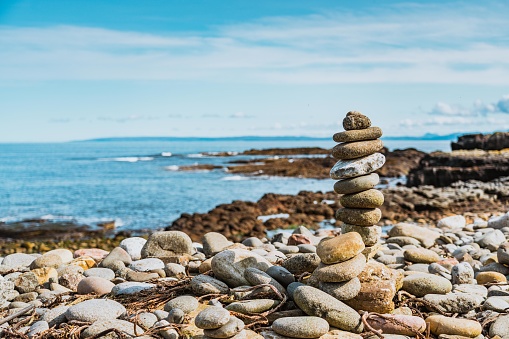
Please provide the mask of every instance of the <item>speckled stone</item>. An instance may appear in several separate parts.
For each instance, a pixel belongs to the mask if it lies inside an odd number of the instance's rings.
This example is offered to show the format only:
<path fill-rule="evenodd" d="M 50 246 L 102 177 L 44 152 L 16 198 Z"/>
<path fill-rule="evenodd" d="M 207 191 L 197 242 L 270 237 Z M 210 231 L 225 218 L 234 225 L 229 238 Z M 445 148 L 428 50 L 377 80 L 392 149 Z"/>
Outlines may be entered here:
<path fill-rule="evenodd" d="M 134 327 L 135 326 L 133 323 L 123 320 L 116 319 L 102 320 L 102 319 L 95 322 L 87 328 L 82 332 L 81 337 L 85 339 L 96 335 L 102 332 L 113 328 L 119 330 L 124 333 L 130 336 L 135 336 Z M 137 333 L 141 335 L 144 331 L 138 326 L 136 326 Z M 114 337 L 108 334 L 100 338 L 117 338 L 116 334 Z"/>
<path fill-rule="evenodd" d="M 429 325 L 432 334 L 437 335 L 445 334 L 450 335 L 458 335 L 467 337 L 474 338 L 480 335 L 482 331 L 482 328 L 480 323 L 474 320 L 465 319 L 448 317 L 440 315 L 432 315 L 425 320 Z"/>
<path fill-rule="evenodd" d="M 320 317 L 326 320 L 330 325 L 342 330 L 344 330 L 356 333 L 361 333 L 363 329 L 363 325 L 360 316 L 356 311 L 330 295 L 316 288 L 309 286 L 298 286 L 293 293 L 294 302 L 308 315 Z"/>
<path fill-rule="evenodd" d="M 382 228 L 378 226 L 360 226 L 348 224 L 343 224 L 341 227 L 342 233 L 347 233 L 354 232 L 359 234 L 365 246 L 369 247 L 375 245 L 379 241 L 382 234 Z"/>
<path fill-rule="evenodd" d="M 195 324 L 198 328 L 205 329 L 216 329 L 228 323 L 230 319 L 230 313 L 225 309 L 221 307 L 212 306 L 205 309 L 198 314 L 195 319 Z"/>
<path fill-rule="evenodd" d="M 343 207 L 350 208 L 374 208 L 378 207 L 382 205 L 384 201 L 384 197 L 382 193 L 375 189 L 370 189 L 358 193 L 341 195 L 340 202 Z"/>
<path fill-rule="evenodd" d="M 440 260 L 440 256 L 435 252 L 434 251 L 423 248 L 417 248 L 413 249 L 409 249 L 405 250 L 403 254 L 405 259 L 413 263 L 434 263 Z"/>
<path fill-rule="evenodd" d="M 215 294 L 226 294 L 229 292 L 229 288 L 226 284 L 219 280 L 207 275 L 201 274 L 192 278 L 191 283 L 191 287 L 194 293 L 198 295 Z"/>
<path fill-rule="evenodd" d="M 371 126 L 371 122 L 369 118 L 361 113 L 357 111 L 351 111 L 346 114 L 346 116 L 343 120 L 343 128 L 348 131 L 351 130 L 360 130 L 369 128 Z"/>
<path fill-rule="evenodd" d="M 404 290 L 418 297 L 422 297 L 428 294 L 446 294 L 452 290 L 452 285 L 450 281 L 440 276 L 424 273 L 417 273 L 406 277 L 403 280 L 403 290 Z"/>
<path fill-rule="evenodd" d="M 363 270 L 366 264 L 366 259 L 363 254 L 359 254 L 351 259 L 346 261 L 335 264 L 330 265 L 326 265 L 321 263 L 318 267 L 313 273 L 319 281 L 324 282 L 343 282 L 352 279 L 360 274 Z"/>
<path fill-rule="evenodd" d="M 382 216 L 381 210 L 377 208 L 369 209 L 362 209 L 342 208 L 337 210 L 335 218 L 346 223 L 361 226 L 372 226 L 377 224 L 380 220 Z"/>
<path fill-rule="evenodd" d="M 383 147 L 383 142 L 379 139 L 374 140 L 362 141 L 343 143 L 339 144 L 335 146 L 332 150 L 332 156 L 337 159 L 353 159 L 369 155 L 376 152 L 380 151 Z"/>
<path fill-rule="evenodd" d="M 377 127 L 370 127 L 365 129 L 355 130 L 350 130 L 337 133 L 333 134 L 333 140 L 336 142 L 350 142 L 368 140 L 373 140 L 381 137 L 383 133 L 382 132 L 381 128 Z"/>
<path fill-rule="evenodd" d="M 214 329 L 208 329 L 204 330 L 204 337 L 223 339 L 221 338 L 230 338 L 234 337 L 243 332 L 245 326 L 243 321 L 236 317 L 231 316 L 228 322 L 224 325 L 218 328 Z"/>
<path fill-rule="evenodd" d="M 319 288 L 323 291 L 329 294 L 339 300 L 348 300 L 353 298 L 357 296 L 361 289 L 361 284 L 359 279 L 356 277 L 351 280 L 339 283 L 329 283 L 319 282 Z"/>
<path fill-rule="evenodd" d="M 317 268 L 320 262 L 320 257 L 315 253 L 302 253 L 291 257 L 284 261 L 281 265 L 290 272 L 296 275 L 299 275 L 307 272 L 311 273 Z"/>
<path fill-rule="evenodd" d="M 374 188 L 379 182 L 379 178 L 378 174 L 374 173 L 369 173 L 371 174 L 364 175 L 357 177 L 342 180 L 338 181 L 334 184 L 334 191 L 339 194 L 351 194 Z"/>
<path fill-rule="evenodd" d="M 87 322 L 94 322 L 98 320 L 116 319 L 117 318 L 126 312 L 125 306 L 113 300 L 103 299 L 90 299 L 69 307 L 65 313 L 66 320 L 75 320 Z"/>
<path fill-rule="evenodd" d="M 316 252 L 323 264 L 336 264 L 353 258 L 363 251 L 365 247 L 360 234 L 353 232 L 351 233 L 342 234 L 332 238 L 325 238 L 317 245 Z"/>
<path fill-rule="evenodd" d="M 272 325 L 272 330 L 281 335 L 294 338 L 317 338 L 325 334 L 329 331 L 329 325 L 327 321 L 319 317 L 311 316 L 304 316 L 300 317 L 284 317 L 275 320 Z"/>
<path fill-rule="evenodd" d="M 347 160 L 340 160 L 334 165 L 330 171 L 330 175 L 332 179 L 340 180 L 365 175 L 373 172 L 380 168 L 384 165 L 385 161 L 385 156 L 380 153 L 376 153 L 363 157 Z"/>
<path fill-rule="evenodd" d="M 199 305 L 198 301 L 194 296 L 188 295 L 184 295 L 175 298 L 167 302 L 164 307 L 164 310 L 169 312 L 170 311 L 175 308 L 181 309 L 184 313 L 188 314 L 197 309 Z"/>

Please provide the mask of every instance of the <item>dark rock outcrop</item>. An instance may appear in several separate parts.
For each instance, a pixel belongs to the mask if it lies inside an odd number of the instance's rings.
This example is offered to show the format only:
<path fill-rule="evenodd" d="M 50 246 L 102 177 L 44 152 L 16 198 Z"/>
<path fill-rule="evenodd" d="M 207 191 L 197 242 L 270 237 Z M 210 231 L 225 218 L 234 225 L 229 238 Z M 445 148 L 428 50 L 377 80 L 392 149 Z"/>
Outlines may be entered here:
<path fill-rule="evenodd" d="M 407 186 L 411 187 L 423 185 L 432 185 L 438 187 L 445 187 L 455 182 L 460 181 L 477 180 L 485 182 L 509 175 L 509 153 L 503 152 L 469 151 L 447 153 L 439 152 L 432 153 L 425 156 L 421 159 L 418 166 L 410 171 L 407 180 Z"/>
<path fill-rule="evenodd" d="M 505 148 L 509 148 L 509 132 L 496 132 L 492 134 L 473 134 L 465 135 L 458 137 L 458 142 L 451 142 L 451 146 L 452 150 L 471 150 L 475 149 L 486 150 L 501 150 Z"/>

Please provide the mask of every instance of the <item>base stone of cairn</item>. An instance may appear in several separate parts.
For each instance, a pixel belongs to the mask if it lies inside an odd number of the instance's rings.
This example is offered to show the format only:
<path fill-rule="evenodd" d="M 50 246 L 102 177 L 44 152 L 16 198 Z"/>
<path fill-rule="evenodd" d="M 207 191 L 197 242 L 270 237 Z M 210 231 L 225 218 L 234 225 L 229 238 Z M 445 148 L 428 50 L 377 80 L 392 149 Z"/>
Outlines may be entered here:
<path fill-rule="evenodd" d="M 384 154 L 378 153 L 384 146 L 381 140 L 382 130 L 377 127 L 371 127 L 371 120 L 360 112 L 348 112 L 343 121 L 344 132 L 336 133 L 332 139 L 339 143 L 332 150 L 332 156 L 339 160 L 330 171 L 331 178 L 337 180 L 334 186 L 335 193 L 341 194 L 340 202 L 343 207 L 337 211 L 336 218 L 342 222 L 342 234 L 333 238 L 325 238 L 317 247 L 317 254 L 321 260 L 321 264 L 313 273 L 312 279 L 318 282 L 318 288 L 344 302 L 354 309 L 372 312 L 389 313 L 395 308 L 392 300 L 402 283 L 402 274 L 370 260 L 380 248 L 381 227 L 377 225 L 382 216 L 380 208 L 384 201 L 383 194 L 374 187 L 379 183 L 379 176 L 374 172 L 383 166 L 385 162 Z"/>

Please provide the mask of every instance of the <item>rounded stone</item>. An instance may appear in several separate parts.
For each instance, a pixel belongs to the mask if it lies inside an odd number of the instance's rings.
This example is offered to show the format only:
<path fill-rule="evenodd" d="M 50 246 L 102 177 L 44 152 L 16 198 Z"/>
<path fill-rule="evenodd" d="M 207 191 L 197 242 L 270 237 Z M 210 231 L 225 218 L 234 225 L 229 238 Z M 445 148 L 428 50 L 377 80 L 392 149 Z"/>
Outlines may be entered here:
<path fill-rule="evenodd" d="M 334 165 L 330 171 L 330 177 L 333 179 L 338 180 L 356 177 L 365 175 L 373 172 L 377 170 L 383 166 L 385 162 L 385 156 L 380 153 L 375 153 L 370 155 L 354 159 L 346 160 L 340 160 Z"/>
<path fill-rule="evenodd" d="M 264 284 L 269 284 L 275 287 L 280 293 L 282 295 L 286 294 L 286 289 L 275 279 L 266 273 L 260 270 L 255 268 L 249 267 L 244 271 L 244 276 L 249 283 L 253 286 Z"/>
<path fill-rule="evenodd" d="M 93 337 L 109 329 L 116 329 L 127 335 L 131 336 L 135 336 L 134 324 L 125 320 L 113 319 L 104 320 L 100 320 L 95 322 L 83 331 L 80 338 L 86 338 Z M 104 335 L 99 338 L 117 338 L 117 334 L 113 336 L 109 334 Z M 144 331 L 138 326 L 136 326 L 136 330 L 138 334 L 142 334 Z M 113 331 L 109 333 L 114 333 Z"/>
<path fill-rule="evenodd" d="M 440 256 L 435 252 L 431 250 L 423 248 L 417 248 L 413 249 L 409 249 L 405 250 L 403 254 L 405 259 L 413 263 L 434 263 L 440 260 Z"/>
<path fill-rule="evenodd" d="M 361 113 L 357 111 L 349 111 L 343 121 L 343 126 L 345 130 L 360 130 L 369 128 L 371 126 L 371 122 L 369 118 Z"/>
<path fill-rule="evenodd" d="M 449 293 L 452 289 L 452 285 L 450 281 L 440 276 L 430 274 L 422 273 L 417 273 L 408 276 L 403 279 L 403 285 L 402 289 L 418 297 L 422 297 L 428 294 L 444 294 Z"/>
<path fill-rule="evenodd" d="M 334 158 L 339 159 L 353 159 L 369 155 L 376 152 L 380 151 L 383 147 L 383 142 L 379 139 L 374 140 L 361 141 L 342 143 L 337 145 L 333 148 L 331 153 Z"/>
<path fill-rule="evenodd" d="M 101 277 L 94 276 L 90 277 L 83 278 L 78 284 L 77 289 L 77 294 L 88 294 L 93 293 L 100 296 L 106 294 L 110 293 L 115 285 L 110 281 Z"/>
<path fill-rule="evenodd" d="M 320 257 L 315 253 L 302 253 L 291 257 L 284 261 L 281 265 L 286 269 L 293 274 L 298 275 L 302 274 L 306 272 L 311 273 L 317 268 L 320 262 Z"/>
<path fill-rule="evenodd" d="M 100 320 L 116 319 L 117 318 L 126 312 L 125 306 L 113 300 L 105 299 L 90 299 L 69 307 L 65 313 L 65 316 L 69 321 L 74 320 L 86 322 L 93 322 Z"/>
<path fill-rule="evenodd" d="M 145 258 L 147 259 L 142 259 L 135 261 L 132 262 L 129 266 L 129 268 L 135 271 L 142 272 L 146 272 L 155 270 L 164 269 L 165 265 L 163 261 L 161 259 L 155 258 Z"/>
<path fill-rule="evenodd" d="M 342 208 L 337 210 L 335 218 L 345 223 L 350 224 L 361 226 L 372 226 L 377 224 L 380 220 L 382 216 L 381 210 L 377 208 L 369 209 L 358 209 L 346 208 Z"/>
<path fill-rule="evenodd" d="M 47 253 L 37 258 L 30 264 L 30 268 L 33 269 L 46 267 L 50 267 L 57 268 L 61 265 L 63 264 L 62 257 L 54 253 Z"/>
<path fill-rule="evenodd" d="M 463 336 L 471 338 L 474 338 L 480 335 L 482 331 L 482 327 L 480 323 L 474 320 L 465 319 L 457 318 L 447 317 L 440 315 L 433 315 L 426 318 L 426 323 L 428 323 L 431 333 L 438 336 L 443 334 L 448 335 L 454 335 Z"/>
<path fill-rule="evenodd" d="M 85 271 L 84 274 L 85 277 L 99 277 L 110 281 L 114 279 L 115 275 L 114 271 L 108 268 L 105 268 L 100 267 L 96 268 L 92 268 Z"/>
<path fill-rule="evenodd" d="M 382 234 L 382 228 L 378 226 L 360 226 L 348 224 L 342 224 L 341 229 L 342 233 L 357 233 L 360 235 L 363 242 L 365 246 L 369 247 L 374 245 L 378 243 Z"/>
<path fill-rule="evenodd" d="M 226 238 L 223 234 L 216 232 L 208 232 L 202 237 L 203 249 L 204 252 L 207 257 L 210 257 L 224 250 L 230 246 L 234 244 Z"/>
<path fill-rule="evenodd" d="M 358 193 L 350 194 L 346 194 L 340 197 L 340 202 L 343 207 L 350 208 L 374 208 L 378 207 L 382 205 L 384 201 L 384 197 L 382 193 L 375 189 L 370 189 Z"/>
<path fill-rule="evenodd" d="M 38 321 L 32 324 L 29 329 L 27 334 L 29 338 L 33 338 L 38 336 L 40 333 L 49 329 L 49 325 L 46 321 L 42 320 L 43 321 Z"/>
<path fill-rule="evenodd" d="M 284 317 L 275 320 L 272 325 L 272 330 L 281 335 L 294 338 L 317 338 L 325 334 L 329 331 L 329 325 L 327 321 L 319 317 L 311 316 L 303 316 L 299 317 Z"/>
<path fill-rule="evenodd" d="M 320 264 L 313 274 L 320 282 L 343 282 L 352 279 L 360 274 L 363 270 L 366 265 L 366 258 L 362 253 L 349 260 L 335 264 L 330 265 Z"/>
<path fill-rule="evenodd" d="M 230 319 L 230 315 L 229 311 L 221 307 L 212 306 L 205 309 L 198 314 L 195 319 L 195 324 L 198 328 L 205 329 L 216 329 L 228 323 Z"/>
<path fill-rule="evenodd" d="M 452 283 L 455 284 L 470 284 L 473 282 L 474 278 L 474 271 L 471 265 L 467 262 L 462 262 L 453 266 L 452 270 L 451 271 L 452 279 Z"/>
<path fill-rule="evenodd" d="M 379 182 L 379 177 L 377 173 L 371 173 L 369 174 L 360 176 L 348 179 L 337 181 L 334 185 L 334 191 L 339 194 L 351 194 L 360 192 L 374 188 Z"/>
<path fill-rule="evenodd" d="M 375 329 L 380 330 L 384 333 L 384 338 L 386 334 L 391 334 L 414 337 L 416 332 L 421 333 L 426 330 L 426 322 L 421 318 L 416 316 L 406 315 L 402 315 L 386 314 L 382 316 L 373 315 L 373 316 L 367 318 L 367 322 Z"/>
<path fill-rule="evenodd" d="M 317 245 L 316 252 L 323 264 L 336 264 L 353 258 L 363 251 L 365 247 L 365 245 L 360 234 L 354 232 L 342 234 L 332 238 L 325 238 Z"/>
<path fill-rule="evenodd" d="M 369 128 L 357 130 L 350 130 L 337 133 L 333 134 L 333 140 L 336 142 L 350 142 L 368 140 L 373 140 L 381 137 L 383 133 L 382 132 L 381 128 L 377 127 L 369 127 Z"/>
<path fill-rule="evenodd" d="M 476 280 L 479 285 L 482 285 L 490 283 L 507 283 L 507 281 L 506 276 L 501 273 L 492 271 L 487 271 L 489 272 L 480 272 L 475 276 Z"/>
<path fill-rule="evenodd" d="M 224 338 L 236 338 L 237 335 L 243 332 L 246 333 L 243 330 L 245 326 L 243 321 L 236 317 L 231 316 L 228 322 L 224 325 L 218 328 L 214 329 L 204 329 L 204 337 L 223 339 Z"/>
<path fill-rule="evenodd" d="M 359 279 L 356 277 L 351 280 L 339 283 L 331 283 L 319 282 L 319 288 L 323 291 L 329 294 L 339 300 L 348 300 L 353 298 L 358 295 L 361 289 L 361 284 Z"/>
<path fill-rule="evenodd" d="M 124 295 L 135 294 L 141 291 L 149 289 L 156 287 L 156 285 L 154 284 L 142 282 L 124 282 L 114 286 L 111 292 L 112 292 L 113 295 Z"/>
<path fill-rule="evenodd" d="M 194 251 L 191 238 L 186 233 L 179 231 L 164 231 L 160 232 L 156 232 L 150 235 L 147 241 L 141 251 L 142 258 L 155 257 L 160 259 L 169 257 L 180 256 L 186 254 L 192 255 Z"/>
<path fill-rule="evenodd" d="M 125 267 L 125 265 L 131 264 L 132 260 L 131 256 L 125 250 L 120 247 L 116 247 L 101 261 L 100 266 L 104 268 L 109 268 L 113 270 L 116 270 L 121 267 Z"/>
<path fill-rule="evenodd" d="M 214 294 L 229 294 L 229 288 L 226 284 L 219 280 L 207 275 L 201 274 L 192 278 L 191 283 L 191 288 L 195 294 L 199 295 Z"/>
<path fill-rule="evenodd" d="M 168 312 L 175 308 L 181 309 L 184 313 L 188 314 L 197 309 L 199 305 L 199 303 L 197 299 L 193 296 L 187 295 L 183 295 L 185 296 L 180 296 L 173 299 L 167 302 L 164 307 L 164 310 Z"/>
<path fill-rule="evenodd" d="M 509 315 L 502 315 L 497 318 L 491 325 L 489 330 L 489 334 L 492 338 L 498 335 L 498 336 L 502 338 L 506 338 L 509 337 Z"/>
<path fill-rule="evenodd" d="M 167 263 L 165 266 L 164 271 L 166 275 L 166 277 L 174 277 L 180 279 L 182 279 L 186 277 L 186 268 L 183 266 L 179 264 L 173 263 Z"/>
<path fill-rule="evenodd" d="M 141 259 L 141 253 L 142 249 L 147 241 L 146 239 L 139 237 L 132 237 L 124 239 L 120 242 L 119 247 L 120 247 L 126 251 L 130 256 L 132 260 L 137 260 Z"/>
<path fill-rule="evenodd" d="M 256 299 L 252 300 L 249 300 L 234 302 L 225 307 L 227 310 L 236 312 L 244 314 L 255 313 L 261 313 L 266 311 L 276 306 L 280 303 L 278 300 L 268 299 Z"/>
<path fill-rule="evenodd" d="M 16 253 L 12 254 L 6 255 L 2 262 L 2 265 L 8 266 L 13 268 L 22 267 L 29 267 L 32 262 L 37 258 L 36 256 L 23 253 Z"/>
<path fill-rule="evenodd" d="M 355 310 L 328 294 L 316 288 L 309 286 L 298 286 L 293 293 L 294 302 L 307 314 L 325 319 L 330 325 L 342 330 L 358 333 L 363 332 L 363 326 L 360 315 Z"/>
<path fill-rule="evenodd" d="M 275 265 L 267 269 L 266 273 L 277 281 L 283 286 L 285 287 L 289 285 L 291 283 L 295 282 L 295 276 L 289 271 L 285 268 L 281 266 L 277 266 Z"/>
<path fill-rule="evenodd" d="M 214 256 L 211 263 L 212 269 L 216 277 L 220 280 L 226 283 L 231 287 L 249 285 L 249 282 L 244 277 L 245 270 L 249 267 L 253 267 L 265 271 L 272 265 L 264 258 L 247 250 L 239 249 L 232 249 L 223 251 Z"/>
<path fill-rule="evenodd" d="M 47 322 L 48 322 L 50 327 L 59 325 L 62 323 L 66 322 L 65 312 L 69 309 L 69 306 L 65 305 L 61 305 L 54 308 L 49 309 L 43 314 L 42 319 L 43 320 Z"/>
<path fill-rule="evenodd" d="M 168 314 L 167 321 L 169 321 L 171 323 L 181 324 L 184 322 L 185 318 L 185 314 L 182 310 L 177 308 L 173 308 Z"/>

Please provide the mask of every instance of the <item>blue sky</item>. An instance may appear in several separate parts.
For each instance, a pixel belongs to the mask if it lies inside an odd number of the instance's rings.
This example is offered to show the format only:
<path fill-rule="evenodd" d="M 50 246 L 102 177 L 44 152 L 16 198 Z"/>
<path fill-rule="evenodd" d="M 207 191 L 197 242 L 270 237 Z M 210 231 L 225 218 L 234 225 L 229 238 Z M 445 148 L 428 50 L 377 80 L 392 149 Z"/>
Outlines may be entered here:
<path fill-rule="evenodd" d="M 74 0 L 18 1 L 0 0 L 0 142 L 44 142 L 120 136 L 206 136 L 285 135 L 329 136 L 342 129 L 340 123 L 347 110 L 362 111 L 388 135 L 421 135 L 425 133 L 486 132 L 509 129 L 509 4 L 504 1 L 411 1 L 245 1 L 241 0 L 201 1 L 134 1 Z"/>

